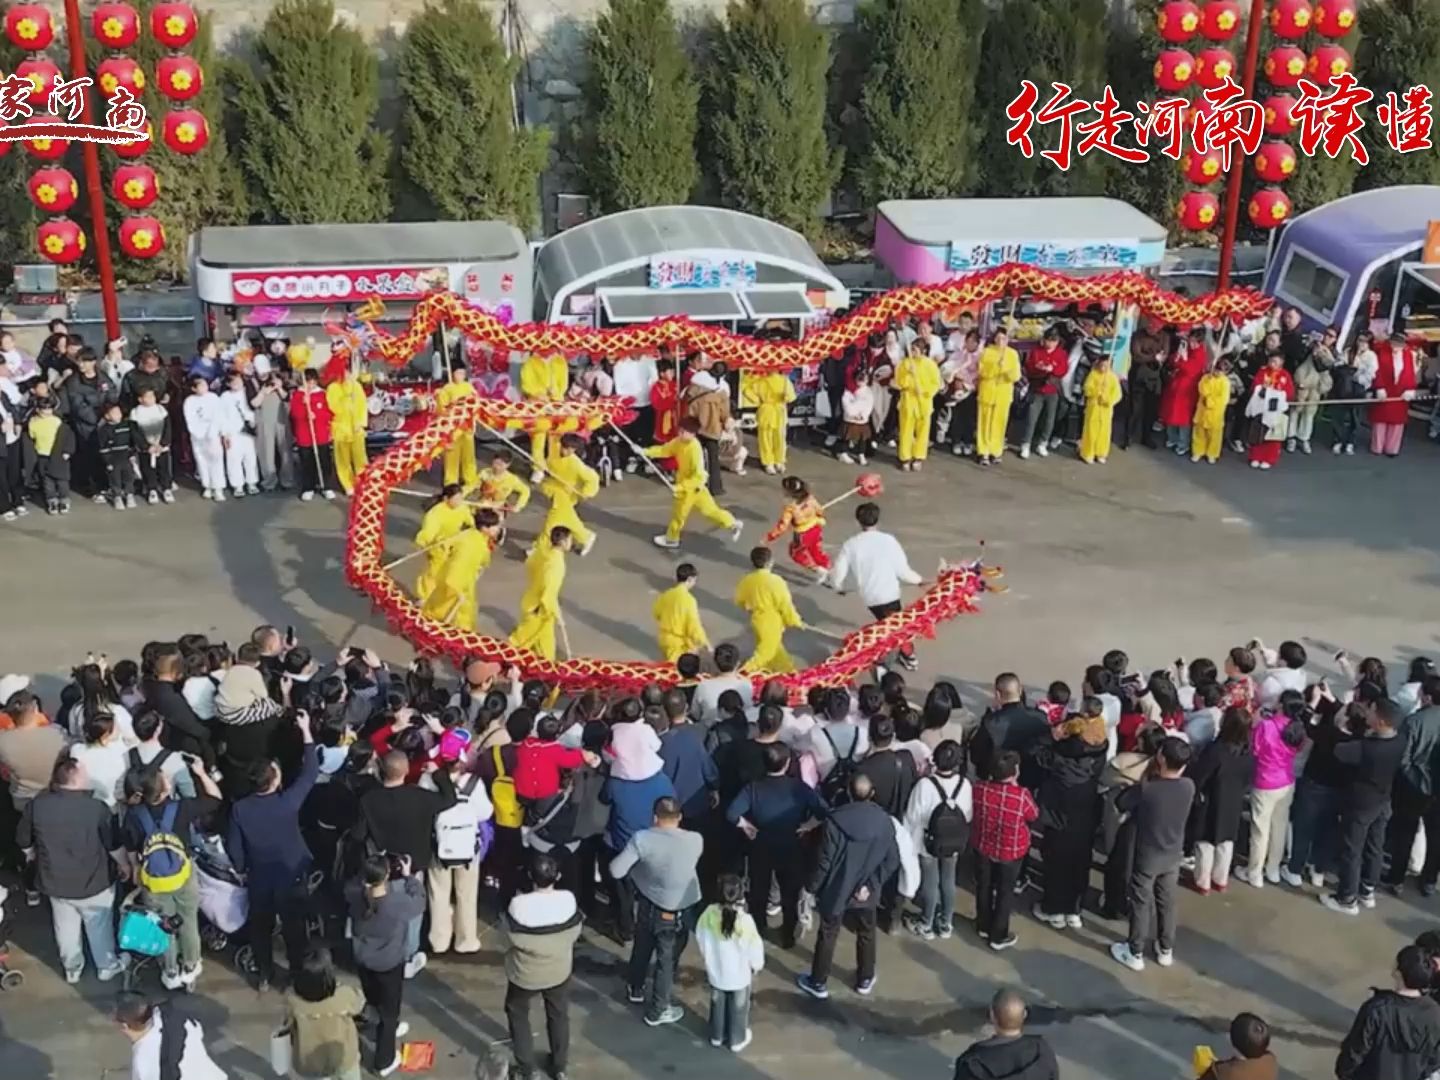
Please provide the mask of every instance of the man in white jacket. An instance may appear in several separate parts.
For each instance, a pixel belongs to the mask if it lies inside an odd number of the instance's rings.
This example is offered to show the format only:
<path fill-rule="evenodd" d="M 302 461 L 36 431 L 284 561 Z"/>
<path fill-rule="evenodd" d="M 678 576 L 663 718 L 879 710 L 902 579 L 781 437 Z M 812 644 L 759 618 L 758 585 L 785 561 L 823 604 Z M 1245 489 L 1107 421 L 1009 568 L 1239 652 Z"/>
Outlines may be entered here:
<path fill-rule="evenodd" d="M 876 620 L 882 619 L 901 611 L 900 583 L 919 585 L 924 581 L 910 566 L 904 550 L 893 535 L 877 530 L 881 510 L 876 504 L 867 502 L 857 507 L 855 516 L 862 530 L 843 544 L 834 562 L 829 581 L 836 594 L 843 594 L 848 576 L 853 568 L 862 600 Z M 899 650 L 898 661 L 906 669 L 915 670 L 918 666 L 911 646 L 907 644 Z"/>
<path fill-rule="evenodd" d="M 220 395 L 219 428 L 224 449 L 225 467 L 235 498 L 259 494 L 259 477 L 255 434 L 256 426 L 255 412 L 250 404 L 243 377 L 238 373 L 231 373 L 226 379 L 227 389 Z"/>
<path fill-rule="evenodd" d="M 225 502 L 226 479 L 221 424 L 221 405 L 218 397 L 212 393 L 208 381 L 198 374 L 190 379 L 191 393 L 183 403 L 183 413 L 195 460 L 197 477 L 204 498 Z"/>

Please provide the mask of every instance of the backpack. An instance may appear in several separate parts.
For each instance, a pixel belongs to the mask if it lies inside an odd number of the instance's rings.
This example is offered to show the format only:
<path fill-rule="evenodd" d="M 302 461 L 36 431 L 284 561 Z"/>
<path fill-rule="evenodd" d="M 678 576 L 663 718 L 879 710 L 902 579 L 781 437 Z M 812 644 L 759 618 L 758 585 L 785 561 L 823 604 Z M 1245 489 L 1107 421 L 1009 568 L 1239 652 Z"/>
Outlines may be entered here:
<path fill-rule="evenodd" d="M 835 756 L 835 763 L 820 784 L 820 791 L 827 804 L 834 806 L 848 801 L 850 780 L 857 767 L 856 752 L 859 740 L 859 730 L 856 729 L 849 752 L 842 757 L 828 728 L 822 728 L 822 733 L 829 744 Z"/>
<path fill-rule="evenodd" d="M 172 754 L 171 749 L 163 749 L 148 763 L 143 760 L 138 748 L 130 748 L 127 757 L 127 765 L 129 770 L 144 770 L 148 775 L 160 771 L 165 762 Z"/>
<path fill-rule="evenodd" d="M 139 884 L 151 893 L 164 894 L 176 892 L 188 882 L 193 869 L 187 846 L 175 832 L 175 825 L 180 806 L 178 801 L 171 800 L 166 803 L 157 822 L 151 807 L 142 804 L 135 809 L 145 837 L 139 855 Z"/>
<path fill-rule="evenodd" d="M 957 855 L 968 847 L 969 825 L 960 807 L 959 797 L 964 785 L 963 777 L 956 788 L 953 796 L 948 796 L 938 778 L 933 776 L 925 778 L 934 785 L 942 801 L 931 814 L 925 829 L 923 840 L 925 853 L 936 858 Z"/>
<path fill-rule="evenodd" d="M 502 746 L 493 746 L 492 757 L 496 770 L 496 777 L 491 786 L 491 801 L 494 808 L 494 820 L 497 827 L 520 828 L 524 820 L 524 811 L 517 796 L 514 780 L 505 770 L 502 757 Z"/>
<path fill-rule="evenodd" d="M 474 774 L 457 791 L 457 803 L 436 816 L 434 825 L 436 857 L 444 864 L 469 864 L 479 852 L 479 831 L 475 808 L 470 801 L 481 778 L 478 774 Z"/>

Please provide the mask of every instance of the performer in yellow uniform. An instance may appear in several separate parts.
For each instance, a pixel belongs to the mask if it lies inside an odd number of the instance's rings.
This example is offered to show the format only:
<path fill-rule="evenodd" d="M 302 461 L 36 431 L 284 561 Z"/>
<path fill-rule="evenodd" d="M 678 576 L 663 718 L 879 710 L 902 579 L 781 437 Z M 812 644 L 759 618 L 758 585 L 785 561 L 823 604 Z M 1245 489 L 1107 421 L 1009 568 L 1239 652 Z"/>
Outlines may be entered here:
<path fill-rule="evenodd" d="M 741 670 L 787 674 L 796 671 L 796 665 L 782 644 L 785 628 L 801 628 L 804 624 L 795 608 L 786 582 L 770 569 L 773 556 L 770 548 L 756 547 L 750 552 L 750 560 L 755 569 L 739 581 L 735 595 L 735 603 L 750 615 L 751 626 L 756 642 L 754 651 Z"/>
<path fill-rule="evenodd" d="M 571 531 L 562 525 L 548 530 L 543 544 L 537 543 L 526 563 L 527 586 L 521 600 L 520 621 L 508 640 L 514 646 L 528 649 L 553 662 L 556 657 L 556 628 L 560 617 L 559 596 L 566 572 L 565 553 L 571 549 L 573 541 Z"/>
<path fill-rule="evenodd" d="M 764 471 L 769 474 L 780 474 L 786 467 L 787 449 L 788 405 L 796 399 L 794 384 L 786 373 L 774 372 L 742 378 L 742 400 L 756 408 L 758 455 Z"/>
<path fill-rule="evenodd" d="M 701 623 L 699 609 L 693 593 L 699 575 L 695 566 L 687 561 L 676 568 L 676 585 L 660 594 L 651 610 L 657 623 L 657 634 L 660 651 L 665 660 L 672 663 L 685 653 L 696 653 L 711 646 Z"/>
<path fill-rule="evenodd" d="M 717 504 L 708 489 L 703 449 L 698 439 L 699 421 L 693 417 L 685 417 L 680 422 L 677 437 L 660 446 L 646 448 L 643 453 L 650 458 L 673 458 L 676 464 L 672 510 L 666 532 L 652 539 L 658 547 L 672 549 L 680 547 L 680 536 L 691 512 L 697 510 L 708 520 L 719 527 L 731 530 L 731 542 L 737 540 L 744 526 Z"/>
<path fill-rule="evenodd" d="M 486 468 L 478 473 L 478 493 L 481 500 L 490 504 L 502 516 L 522 511 L 528 504 L 531 497 L 530 487 L 522 480 L 511 472 L 514 456 L 510 450 L 501 448 L 494 451 Z"/>
<path fill-rule="evenodd" d="M 1087 464 L 1096 462 L 1104 464 L 1110 451 L 1113 413 L 1123 394 L 1118 376 L 1111 370 L 1109 356 L 1098 359 L 1086 377 L 1083 387 L 1085 406 L 1082 435 L 1078 451 L 1080 459 Z"/>
<path fill-rule="evenodd" d="M 449 553 L 447 545 L 431 547 L 454 536 L 471 524 L 471 511 L 464 503 L 464 489 L 457 483 L 446 484 L 439 498 L 424 514 L 420 528 L 415 537 L 416 547 L 431 549 L 425 554 L 426 564 L 418 578 L 415 591 L 417 599 L 423 606 L 438 585 L 441 572 Z"/>
<path fill-rule="evenodd" d="M 997 464 L 1004 454 L 1005 438 L 1013 397 L 1014 386 L 1020 379 L 1021 371 L 1018 353 L 1008 345 L 1008 333 L 1001 328 L 993 333 L 991 344 L 981 351 L 978 366 L 978 385 L 977 400 L 978 412 L 976 446 L 977 459 L 982 465 Z"/>
<path fill-rule="evenodd" d="M 569 384 L 569 371 L 567 359 L 559 353 L 548 357 L 533 354 L 523 362 L 520 372 L 521 391 L 525 400 L 559 402 L 564 400 Z M 535 463 L 531 478 L 531 483 L 539 483 L 543 477 L 542 464 L 548 461 L 556 437 L 547 431 L 537 430 L 531 433 L 531 455 Z"/>
<path fill-rule="evenodd" d="M 467 428 L 456 432 L 449 447 L 445 449 L 443 459 L 443 481 L 447 485 L 462 481 L 467 492 L 473 489 L 477 480 L 477 472 L 474 433 L 473 429 Z M 436 393 L 435 400 L 437 411 L 442 411 L 463 399 L 477 397 L 474 387 L 469 381 L 467 369 L 462 364 L 457 364 L 451 369 L 450 382 Z"/>
<path fill-rule="evenodd" d="M 1217 462 L 1223 448 L 1225 417 L 1231 394 L 1229 375 L 1230 365 L 1227 359 L 1219 359 L 1212 370 L 1201 377 L 1198 386 L 1197 407 L 1193 419 L 1191 457 L 1192 462 L 1198 462 L 1203 458 L 1213 464 Z"/>
<path fill-rule="evenodd" d="M 544 547 L 553 528 L 563 526 L 572 537 L 580 555 L 588 555 L 597 537 L 579 518 L 576 508 L 579 502 L 597 495 L 600 487 L 598 474 L 583 461 L 578 452 L 584 448 L 584 439 L 571 433 L 549 441 L 551 456 L 546 462 L 546 473 L 542 475 L 541 492 L 551 500 L 551 505 L 536 541 L 536 549 Z"/>
<path fill-rule="evenodd" d="M 479 577 L 490 564 L 494 548 L 500 532 L 500 520 L 495 511 L 487 508 L 473 510 L 473 528 L 462 529 L 447 545 L 448 555 L 441 570 L 436 588 L 421 609 L 430 618 L 449 621 L 452 625 L 468 630 L 475 629 L 476 591 Z"/>
<path fill-rule="evenodd" d="M 900 361 L 892 381 L 892 389 L 899 391 L 898 416 L 898 454 L 902 470 L 918 471 L 928 454 L 934 400 L 942 385 L 939 366 L 929 355 L 925 341 L 917 337 L 910 347 L 910 355 Z"/>
<path fill-rule="evenodd" d="M 365 441 L 365 435 L 368 423 L 367 396 L 354 371 L 347 371 L 342 378 L 331 383 L 326 389 L 326 398 L 332 414 L 332 435 L 333 457 L 336 476 L 345 494 L 351 495 L 355 480 L 368 463 Z"/>

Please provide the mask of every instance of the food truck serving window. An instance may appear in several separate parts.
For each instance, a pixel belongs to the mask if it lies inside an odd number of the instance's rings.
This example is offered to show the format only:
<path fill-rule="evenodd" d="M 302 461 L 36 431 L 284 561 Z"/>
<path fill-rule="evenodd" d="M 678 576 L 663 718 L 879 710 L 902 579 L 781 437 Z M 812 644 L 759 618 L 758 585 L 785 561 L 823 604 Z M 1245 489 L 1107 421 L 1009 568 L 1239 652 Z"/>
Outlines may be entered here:
<path fill-rule="evenodd" d="M 1297 248 L 1291 251 L 1276 291 L 1280 298 L 1302 309 L 1313 318 L 1328 324 L 1332 321 L 1347 278 L 1342 272 Z"/>

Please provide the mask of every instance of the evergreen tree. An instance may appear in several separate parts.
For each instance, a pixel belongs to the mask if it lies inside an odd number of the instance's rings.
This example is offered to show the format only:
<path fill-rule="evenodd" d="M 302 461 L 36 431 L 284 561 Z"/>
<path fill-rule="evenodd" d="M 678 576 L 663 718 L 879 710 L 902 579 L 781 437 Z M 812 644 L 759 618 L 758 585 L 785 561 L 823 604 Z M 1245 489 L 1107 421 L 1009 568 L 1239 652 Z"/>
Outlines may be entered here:
<path fill-rule="evenodd" d="M 399 81 L 404 101 L 400 162 L 405 177 L 424 196 L 435 216 L 443 220 L 504 218 L 527 230 L 533 228 L 539 215 L 539 176 L 547 160 L 548 131 L 514 127 L 511 87 L 521 61 L 507 56 L 488 12 L 478 0 L 440 0 L 417 15 L 408 26 L 398 61 Z"/>
<path fill-rule="evenodd" d="M 19 143 L 5 144 L 0 161 L 0 265 L 11 269 L 15 263 L 32 263 L 44 261 L 36 245 L 35 228 L 42 216 L 29 197 L 27 185 L 32 171 L 38 164 Z M 0 70 L 13 73 L 16 65 L 28 55 L 0 36 Z M 63 161 L 58 163 L 70 168 L 79 180 L 78 162 Z"/>
<path fill-rule="evenodd" d="M 682 48 L 676 22 L 668 0 L 612 0 L 599 17 L 587 41 L 589 72 L 585 84 L 585 118 L 583 172 L 589 190 L 603 212 L 686 202 L 699 179 L 695 147 L 699 93 L 689 59 Z"/>
<path fill-rule="evenodd" d="M 861 96 L 866 142 L 856 169 L 861 195 L 870 203 L 892 198 L 928 198 L 961 195 L 975 174 L 973 154 L 979 132 L 975 120 L 975 86 L 985 9 L 983 0 L 871 0 L 857 12 L 859 38 L 868 45 L 869 62 Z"/>
<path fill-rule="evenodd" d="M 240 162 L 253 203 L 264 221 L 274 223 L 361 223 L 385 220 L 391 205 L 388 185 L 389 139 L 375 127 L 379 98 L 378 57 L 355 29 L 337 22 L 332 0 L 282 0 L 270 11 L 254 42 L 254 65 L 236 65 L 231 69 L 232 85 L 227 87 L 236 112 Z"/>
<path fill-rule="evenodd" d="M 1357 77 L 1376 94 L 1374 105 L 1386 102 L 1387 93 L 1394 93 L 1402 109 L 1404 93 L 1412 86 L 1440 87 L 1440 0 L 1391 0 L 1387 3 L 1371 3 L 1360 8 L 1360 29 L 1363 37 L 1357 50 L 1348 37 L 1340 43 L 1356 52 Z M 1367 189 L 1402 184 L 1440 184 L 1440 155 L 1432 150 L 1400 154 L 1387 143 L 1385 125 L 1373 120 L 1374 112 L 1368 110 L 1365 140 L 1372 156 L 1370 164 L 1358 172 L 1356 187 Z"/>
<path fill-rule="evenodd" d="M 719 192 L 725 204 L 792 227 L 812 237 L 819 231 L 819 212 L 839 176 L 843 156 L 828 144 L 825 122 L 829 49 L 824 31 L 812 21 L 804 0 L 730 0 L 726 25 L 718 31 L 707 84 L 706 118 Z"/>

